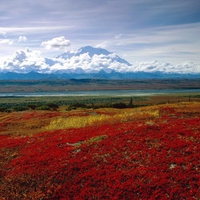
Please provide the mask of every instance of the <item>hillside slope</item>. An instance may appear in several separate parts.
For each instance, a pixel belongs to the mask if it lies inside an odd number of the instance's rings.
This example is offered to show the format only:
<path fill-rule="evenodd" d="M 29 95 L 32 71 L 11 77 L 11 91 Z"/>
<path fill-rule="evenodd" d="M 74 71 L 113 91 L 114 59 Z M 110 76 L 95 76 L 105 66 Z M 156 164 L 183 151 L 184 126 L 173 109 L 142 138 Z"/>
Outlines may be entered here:
<path fill-rule="evenodd" d="M 200 151 L 200 104 L 193 102 L 188 103 L 170 104 L 138 108 L 116 110 L 118 109 L 79 110 L 67 112 L 53 111 L 30 111 L 15 113 L 0 113 L 0 143 L 1 153 L 0 172 L 1 176 L 0 199 L 7 199 L 82 199 L 200 199 L 199 187 L 200 179 L 200 171 L 199 167 Z"/>

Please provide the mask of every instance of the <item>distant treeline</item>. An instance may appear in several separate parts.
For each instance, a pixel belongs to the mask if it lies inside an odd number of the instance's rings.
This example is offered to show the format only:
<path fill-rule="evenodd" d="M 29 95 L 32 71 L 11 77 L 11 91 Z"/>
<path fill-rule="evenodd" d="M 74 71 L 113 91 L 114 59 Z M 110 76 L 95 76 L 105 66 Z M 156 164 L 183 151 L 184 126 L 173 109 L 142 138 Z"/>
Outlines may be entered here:
<path fill-rule="evenodd" d="M 95 109 L 105 107 L 116 108 L 120 109 L 125 108 L 130 108 L 134 107 L 132 98 L 131 97 L 129 103 L 118 101 L 111 103 L 104 101 L 96 103 L 88 101 L 87 103 L 84 103 L 84 101 L 77 101 L 73 103 L 66 104 L 66 105 L 63 102 L 53 103 L 54 102 L 50 103 L 43 102 L 29 103 L 24 102 L 18 103 L 0 104 L 0 112 L 16 112 L 28 110 L 50 110 L 54 111 L 58 110 L 61 105 L 64 105 L 67 107 L 66 110 L 74 110 L 79 108 L 86 109 L 90 109 L 88 108 Z"/>
<path fill-rule="evenodd" d="M 50 97 L 46 96 L 47 97 L 0 97 L 0 112 L 11 112 L 15 111 L 36 110 L 53 110 L 51 111 L 57 110 L 62 106 L 66 107 L 66 110 L 70 110 L 80 108 L 84 109 L 89 108 L 95 109 L 104 107 L 121 108 L 135 107 L 138 105 L 134 105 L 134 102 L 148 98 L 149 97 L 133 97 L 135 98 L 129 97 L 83 97 L 65 97 L 60 96 L 58 97 L 54 96 Z"/>

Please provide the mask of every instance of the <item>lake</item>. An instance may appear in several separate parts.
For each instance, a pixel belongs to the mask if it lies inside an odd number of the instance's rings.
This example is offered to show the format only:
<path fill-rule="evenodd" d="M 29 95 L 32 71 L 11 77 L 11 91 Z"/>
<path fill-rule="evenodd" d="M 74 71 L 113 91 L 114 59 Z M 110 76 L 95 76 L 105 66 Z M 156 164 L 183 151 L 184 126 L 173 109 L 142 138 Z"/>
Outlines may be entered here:
<path fill-rule="evenodd" d="M 23 93 L 0 93 L 0 97 L 24 97 L 51 96 L 145 96 L 162 95 L 171 94 L 192 93 L 200 93 L 200 89 L 163 89 L 161 90 L 108 90 L 88 91 L 74 91 L 54 92 L 43 92 Z"/>

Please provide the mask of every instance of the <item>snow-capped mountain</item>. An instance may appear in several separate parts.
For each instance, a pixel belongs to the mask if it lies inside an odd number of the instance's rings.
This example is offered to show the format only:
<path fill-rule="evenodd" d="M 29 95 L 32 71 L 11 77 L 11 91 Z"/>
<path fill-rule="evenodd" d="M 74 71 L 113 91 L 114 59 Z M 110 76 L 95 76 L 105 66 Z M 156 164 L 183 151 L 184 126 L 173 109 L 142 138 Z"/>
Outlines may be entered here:
<path fill-rule="evenodd" d="M 114 53 L 110 52 L 105 49 L 92 47 L 90 46 L 86 46 L 74 51 L 68 51 L 56 56 L 52 58 L 46 58 L 42 56 L 40 52 L 29 49 L 28 48 L 24 50 L 16 51 L 13 56 L 5 60 L 0 60 L 0 80 L 2 77 L 6 77 L 5 73 L 32 74 L 32 76 L 35 71 L 34 77 L 37 73 L 41 74 L 56 75 L 56 77 L 63 77 L 62 74 L 65 74 L 65 77 L 72 78 L 115 78 L 154 77 L 170 77 L 174 74 L 180 76 L 189 74 L 196 77 L 200 76 L 200 66 L 192 62 L 183 63 L 175 66 L 169 63 L 163 62 L 154 61 L 148 62 L 142 62 L 136 63 L 131 65 L 128 61 L 124 60 Z"/>
<path fill-rule="evenodd" d="M 81 57 L 81 55 L 87 55 L 91 58 L 96 57 L 108 59 L 111 59 L 112 62 L 116 62 L 130 66 L 131 66 L 131 64 L 125 60 L 121 58 L 113 53 L 110 52 L 105 49 L 99 48 L 95 48 L 90 46 L 86 46 L 81 48 L 76 51 L 71 51 L 65 52 L 62 54 L 55 57 L 58 59 L 65 59 L 63 60 L 71 59 L 73 57 Z"/>
<path fill-rule="evenodd" d="M 112 53 L 104 49 L 100 48 L 95 48 L 90 46 L 87 46 L 83 47 L 75 51 L 71 51 L 65 52 L 62 54 L 55 57 L 57 58 L 70 59 L 71 57 L 76 56 L 80 56 L 81 54 L 85 54 L 85 53 L 89 54 L 90 57 L 93 57 L 95 55 L 103 55 L 108 56 L 106 55 L 112 54 Z"/>
<path fill-rule="evenodd" d="M 51 68 L 55 73 L 56 69 L 60 69 L 56 71 L 70 73 L 68 72 L 75 73 L 80 73 L 81 69 L 86 73 L 97 73 L 102 70 L 108 73 L 112 71 L 123 72 L 130 71 L 131 64 L 125 60 L 121 58 L 115 54 L 101 48 L 95 48 L 90 46 L 86 46 L 79 49 L 75 51 L 69 51 L 55 57 L 55 59 L 59 61 L 62 66 L 61 68 L 56 65 L 56 66 Z"/>
<path fill-rule="evenodd" d="M 0 72 L 10 72 L 23 73 L 27 73 L 32 71 L 40 73 L 58 73 L 56 72 L 63 73 L 97 73 L 102 70 L 108 73 L 112 71 L 125 72 L 131 70 L 131 64 L 126 61 L 115 54 L 108 51 L 104 49 L 87 46 L 74 51 L 70 51 L 66 52 L 53 58 L 48 58 L 42 57 L 39 52 L 28 49 L 18 51 L 12 56 L 8 59 L 0 62 Z"/>

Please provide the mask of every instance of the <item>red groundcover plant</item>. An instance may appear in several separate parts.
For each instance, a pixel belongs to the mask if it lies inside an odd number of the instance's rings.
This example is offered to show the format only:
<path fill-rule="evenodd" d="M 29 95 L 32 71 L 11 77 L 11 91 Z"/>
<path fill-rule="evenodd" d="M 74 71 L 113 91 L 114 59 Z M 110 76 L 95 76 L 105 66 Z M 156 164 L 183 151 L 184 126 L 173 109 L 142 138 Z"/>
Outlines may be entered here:
<path fill-rule="evenodd" d="M 0 196 L 2 200 L 40 199 L 60 199 L 64 200 L 73 199 L 131 199 L 200 199 L 200 129 L 200 116 L 196 113 L 179 112 L 171 107 L 159 107 L 160 117 L 149 120 L 151 121 L 143 120 L 132 121 L 121 123 L 112 123 L 96 126 L 89 126 L 84 128 L 63 130 L 47 131 L 27 137 L 23 137 L 1 136 L 0 144 L 1 146 L 1 171 Z"/>

